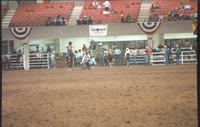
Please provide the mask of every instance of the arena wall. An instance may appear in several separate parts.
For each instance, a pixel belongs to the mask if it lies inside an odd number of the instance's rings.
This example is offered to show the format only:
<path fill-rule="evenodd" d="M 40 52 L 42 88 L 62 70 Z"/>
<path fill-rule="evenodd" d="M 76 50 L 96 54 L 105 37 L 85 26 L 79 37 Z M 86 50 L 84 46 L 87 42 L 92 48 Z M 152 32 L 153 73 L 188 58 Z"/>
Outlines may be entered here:
<path fill-rule="evenodd" d="M 137 24 L 138 23 L 135 23 L 131 24 L 108 24 L 108 29 L 107 36 L 105 37 L 90 37 L 89 32 L 89 26 L 87 25 L 71 26 L 54 26 L 44 27 L 46 26 L 40 27 L 33 27 L 31 32 L 28 38 L 29 42 L 39 42 L 40 44 L 45 43 L 51 42 L 52 44 L 56 45 L 56 51 L 63 52 L 65 52 L 64 46 L 65 46 L 67 42 L 72 41 L 74 45 L 77 49 L 81 48 L 83 44 L 86 44 L 86 46 L 89 46 L 89 42 L 90 42 L 92 38 L 94 41 L 124 41 L 143 40 L 147 40 L 147 35 L 141 30 Z M 153 36 L 154 42 L 154 47 L 158 46 L 160 42 L 160 35 L 164 35 L 164 39 L 186 38 L 196 38 L 196 35 L 193 35 L 192 25 L 192 21 L 173 21 L 169 22 L 163 22 Z M 2 40 L 14 40 L 15 42 L 15 49 L 21 48 L 20 47 L 22 42 L 16 40 L 8 29 L 3 28 L 2 31 Z"/>

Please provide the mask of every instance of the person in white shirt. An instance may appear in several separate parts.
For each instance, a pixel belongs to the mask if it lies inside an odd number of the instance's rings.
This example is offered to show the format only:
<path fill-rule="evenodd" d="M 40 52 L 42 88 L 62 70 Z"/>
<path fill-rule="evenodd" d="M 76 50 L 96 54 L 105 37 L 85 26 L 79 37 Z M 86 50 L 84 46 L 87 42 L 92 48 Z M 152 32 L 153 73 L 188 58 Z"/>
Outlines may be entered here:
<path fill-rule="evenodd" d="M 96 65 L 96 64 L 95 60 L 93 56 L 89 56 L 91 55 L 87 52 L 86 53 L 83 57 L 81 64 L 82 64 L 88 68 L 89 69 L 91 68 L 89 67 Z"/>
<path fill-rule="evenodd" d="M 55 51 L 52 51 L 51 55 L 50 56 L 51 60 L 52 64 L 51 62 L 51 68 L 52 66 L 55 70 L 56 66 L 55 55 Z"/>
<path fill-rule="evenodd" d="M 98 1 L 96 0 L 94 0 L 92 3 L 93 8 L 94 7 L 98 7 L 99 5 Z"/>
<path fill-rule="evenodd" d="M 125 55 L 127 66 L 131 65 L 130 64 L 130 52 L 129 48 L 126 48 Z"/>
<path fill-rule="evenodd" d="M 105 1 L 103 4 L 106 12 L 107 11 L 111 8 L 111 5 L 109 1 Z"/>

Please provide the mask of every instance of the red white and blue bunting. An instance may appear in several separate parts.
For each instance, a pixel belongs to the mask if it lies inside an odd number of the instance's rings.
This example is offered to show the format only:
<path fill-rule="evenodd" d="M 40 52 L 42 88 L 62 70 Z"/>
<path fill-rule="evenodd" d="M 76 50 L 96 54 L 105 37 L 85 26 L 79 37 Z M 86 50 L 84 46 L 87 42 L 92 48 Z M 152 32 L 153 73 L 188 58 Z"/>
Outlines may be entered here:
<path fill-rule="evenodd" d="M 144 32 L 147 34 L 152 34 L 156 32 L 159 27 L 161 23 L 162 22 L 141 22 L 137 24 L 139 25 L 139 26 L 142 30 Z"/>
<path fill-rule="evenodd" d="M 30 34 L 32 28 L 30 27 L 13 27 L 11 28 L 10 29 L 10 30 L 12 34 L 16 39 L 23 40 Z"/>

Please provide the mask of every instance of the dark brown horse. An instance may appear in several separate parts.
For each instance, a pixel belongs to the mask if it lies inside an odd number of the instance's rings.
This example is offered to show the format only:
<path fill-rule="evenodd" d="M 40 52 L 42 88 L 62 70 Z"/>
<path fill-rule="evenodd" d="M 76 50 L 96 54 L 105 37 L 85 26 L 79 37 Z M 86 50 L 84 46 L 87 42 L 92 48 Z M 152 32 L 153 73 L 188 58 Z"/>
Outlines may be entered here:
<path fill-rule="evenodd" d="M 72 70 L 72 68 L 74 61 L 74 57 L 75 59 L 73 51 L 71 49 L 66 56 L 66 65 L 68 69 L 68 70 Z"/>

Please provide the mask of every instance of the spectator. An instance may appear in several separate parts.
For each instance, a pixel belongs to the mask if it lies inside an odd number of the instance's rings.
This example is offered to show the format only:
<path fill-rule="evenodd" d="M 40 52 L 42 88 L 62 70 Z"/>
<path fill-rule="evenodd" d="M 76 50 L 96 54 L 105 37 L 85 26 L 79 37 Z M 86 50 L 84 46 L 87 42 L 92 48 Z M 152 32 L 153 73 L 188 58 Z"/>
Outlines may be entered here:
<path fill-rule="evenodd" d="M 133 21 L 130 15 L 129 16 L 129 12 L 126 17 L 126 23 L 133 23 Z"/>
<path fill-rule="evenodd" d="M 168 65 L 169 63 L 169 48 L 165 45 L 164 47 L 165 51 L 164 49 L 165 53 L 165 64 Z"/>
<path fill-rule="evenodd" d="M 103 4 L 106 12 L 107 11 L 111 8 L 111 5 L 109 1 L 105 1 Z"/>
<path fill-rule="evenodd" d="M 61 22 L 62 20 L 61 25 L 66 25 L 66 19 L 63 17 L 60 18 L 62 19 Z"/>
<path fill-rule="evenodd" d="M 93 18 L 89 16 L 88 19 L 88 24 L 93 24 Z"/>
<path fill-rule="evenodd" d="M 103 49 L 100 49 L 98 53 L 99 63 L 100 66 L 106 66 L 105 63 L 104 57 L 104 53 Z"/>
<path fill-rule="evenodd" d="M 85 53 L 87 50 L 87 48 L 85 44 L 83 44 L 82 51 Z"/>
<path fill-rule="evenodd" d="M 84 17 L 82 19 L 82 24 L 87 24 L 87 16 L 85 14 Z"/>
<path fill-rule="evenodd" d="M 77 24 L 77 25 L 81 25 L 82 23 L 82 22 L 79 18 L 78 16 L 76 20 Z"/>
<path fill-rule="evenodd" d="M 48 26 L 52 24 L 51 18 L 49 16 L 48 18 L 45 22 L 45 26 Z"/>
<path fill-rule="evenodd" d="M 113 62 L 112 58 L 113 60 L 112 50 L 110 48 L 108 51 L 107 58 L 107 62 L 109 65 L 109 67 L 112 67 L 112 62 Z"/>
<path fill-rule="evenodd" d="M 184 3 L 182 1 L 179 8 L 180 10 L 184 10 Z"/>
<path fill-rule="evenodd" d="M 153 16 L 151 14 L 149 17 L 149 21 L 152 22 L 154 21 Z"/>
<path fill-rule="evenodd" d="M 181 48 L 180 50 L 179 45 L 176 45 L 175 54 L 176 52 L 176 64 L 177 64 L 181 63 L 179 62 L 179 58 L 181 53 Z"/>
<path fill-rule="evenodd" d="M 17 62 L 20 62 L 20 58 L 22 57 L 22 53 L 20 48 L 17 53 Z"/>
<path fill-rule="evenodd" d="M 51 49 L 49 45 L 47 47 L 47 52 L 50 53 L 51 53 Z"/>
<path fill-rule="evenodd" d="M 55 19 L 54 21 L 56 25 L 61 25 L 62 21 L 62 19 L 61 15 L 58 15 Z"/>
<path fill-rule="evenodd" d="M 37 45 L 36 48 L 36 53 L 39 53 L 39 49 Z"/>
<path fill-rule="evenodd" d="M 151 65 L 150 62 L 150 55 L 152 54 L 152 50 L 150 46 L 148 47 L 146 47 L 145 54 L 146 54 L 145 59 L 145 65 L 150 66 Z"/>
<path fill-rule="evenodd" d="M 44 53 L 44 48 L 42 46 L 41 51 L 41 53 Z"/>
<path fill-rule="evenodd" d="M 161 21 L 161 23 L 164 19 L 164 17 L 161 13 L 159 16 L 159 21 Z"/>
<path fill-rule="evenodd" d="M 191 5 L 187 4 L 185 4 L 184 9 L 185 10 L 191 10 Z"/>
<path fill-rule="evenodd" d="M 121 23 L 124 23 L 124 16 L 125 15 L 121 14 Z"/>
<path fill-rule="evenodd" d="M 99 5 L 99 4 L 97 0 L 93 0 L 92 5 L 94 7 L 98 7 Z"/>
<path fill-rule="evenodd" d="M 130 64 L 130 52 L 129 48 L 126 48 L 125 55 L 125 57 L 127 65 L 128 67 Z"/>
<path fill-rule="evenodd" d="M 52 66 L 55 70 L 56 66 L 55 55 L 55 51 L 52 51 L 51 55 L 50 56 L 51 60 L 52 64 L 51 62 L 51 68 Z"/>
<path fill-rule="evenodd" d="M 120 65 L 121 63 L 120 56 L 121 52 L 119 48 L 117 46 L 116 49 L 114 51 L 115 65 Z"/>
<path fill-rule="evenodd" d="M 132 53 L 134 61 L 134 65 L 138 65 L 137 60 L 136 62 L 137 51 L 138 50 L 134 49 L 133 48 Z"/>
<path fill-rule="evenodd" d="M 81 64 L 82 64 L 86 65 L 89 70 L 89 62 L 91 58 L 90 54 L 87 52 L 84 54 L 83 55 L 83 56 Z"/>
<path fill-rule="evenodd" d="M 197 13 L 195 13 L 193 14 L 195 21 L 197 18 Z"/>
<path fill-rule="evenodd" d="M 152 4 L 151 9 L 155 9 L 155 4 L 152 0 Z"/>
<path fill-rule="evenodd" d="M 77 55 L 77 63 L 80 67 L 82 59 L 83 56 L 81 55 L 83 55 L 81 51 L 81 49 L 79 49 Z"/>

